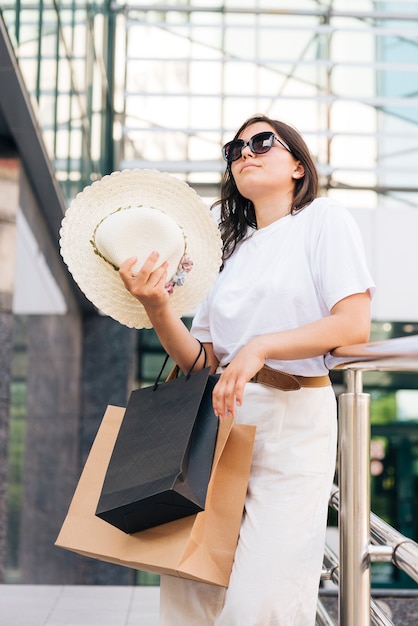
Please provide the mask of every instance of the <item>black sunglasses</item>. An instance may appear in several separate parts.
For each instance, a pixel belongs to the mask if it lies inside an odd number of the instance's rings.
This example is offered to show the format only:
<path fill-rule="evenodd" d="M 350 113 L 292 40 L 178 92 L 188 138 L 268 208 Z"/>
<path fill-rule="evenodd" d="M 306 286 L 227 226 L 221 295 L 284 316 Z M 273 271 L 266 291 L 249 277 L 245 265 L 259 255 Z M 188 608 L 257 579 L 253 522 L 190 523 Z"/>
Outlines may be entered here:
<path fill-rule="evenodd" d="M 243 148 L 244 149 L 247 145 L 254 154 L 265 154 L 271 149 L 274 143 L 274 140 L 278 141 L 285 149 L 291 153 L 291 149 L 272 132 L 268 131 L 258 133 L 255 135 L 247 142 L 241 139 L 232 140 L 224 145 L 222 149 L 222 154 L 224 159 L 227 163 L 231 163 L 237 160 L 241 157 Z"/>

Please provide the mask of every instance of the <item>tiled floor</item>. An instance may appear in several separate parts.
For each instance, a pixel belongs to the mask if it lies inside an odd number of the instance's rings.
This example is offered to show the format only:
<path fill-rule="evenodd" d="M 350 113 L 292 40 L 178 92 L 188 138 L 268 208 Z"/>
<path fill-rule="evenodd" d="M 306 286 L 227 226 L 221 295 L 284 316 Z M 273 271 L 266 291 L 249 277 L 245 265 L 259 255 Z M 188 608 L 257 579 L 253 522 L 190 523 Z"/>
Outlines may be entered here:
<path fill-rule="evenodd" d="M 0 585 L 0 626 L 158 626 L 159 587 L 94 586 Z"/>
<path fill-rule="evenodd" d="M 0 626 L 158 626 L 159 616 L 159 587 L 143 586 L 132 587 L 124 586 L 104 586 L 16 585 L 0 585 Z M 415 626 L 418 622 L 418 591 L 409 590 L 393 592 L 381 590 L 374 592 L 375 599 L 390 621 L 386 622 L 398 626 Z M 338 615 L 337 598 L 334 591 L 323 590 L 320 595 L 333 623 L 338 624 Z"/>

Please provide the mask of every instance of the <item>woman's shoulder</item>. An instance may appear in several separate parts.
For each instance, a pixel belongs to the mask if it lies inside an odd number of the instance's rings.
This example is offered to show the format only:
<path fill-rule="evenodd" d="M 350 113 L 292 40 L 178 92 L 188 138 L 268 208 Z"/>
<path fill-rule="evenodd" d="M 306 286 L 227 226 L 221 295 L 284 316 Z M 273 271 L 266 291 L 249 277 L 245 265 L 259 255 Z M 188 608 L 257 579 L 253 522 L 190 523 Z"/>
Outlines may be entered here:
<path fill-rule="evenodd" d="M 347 211 L 346 207 L 338 201 L 332 198 L 321 196 L 316 198 L 309 204 L 300 211 L 304 212 L 305 209 L 309 209 L 313 212 L 318 212 L 339 211 L 337 210 Z"/>
<path fill-rule="evenodd" d="M 333 240 L 338 241 L 350 237 L 359 238 L 358 227 L 354 218 L 346 206 L 333 199 L 325 197 L 319 197 L 299 212 L 300 220 L 294 224 L 298 223 L 307 238 L 316 245 L 320 240 L 323 241 Z"/>
<path fill-rule="evenodd" d="M 299 211 L 297 215 L 303 216 L 303 219 L 314 223 L 331 220 L 332 221 L 346 221 L 352 219 L 351 214 L 345 206 L 339 202 L 331 198 L 325 197 L 319 197 L 314 199 L 311 203 Z"/>

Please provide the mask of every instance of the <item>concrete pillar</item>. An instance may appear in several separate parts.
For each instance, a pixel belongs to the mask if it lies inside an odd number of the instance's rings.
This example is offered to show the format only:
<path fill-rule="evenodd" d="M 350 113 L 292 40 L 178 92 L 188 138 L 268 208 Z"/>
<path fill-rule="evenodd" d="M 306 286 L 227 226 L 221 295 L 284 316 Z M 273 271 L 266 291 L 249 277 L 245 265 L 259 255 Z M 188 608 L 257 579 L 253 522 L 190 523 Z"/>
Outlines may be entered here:
<path fill-rule="evenodd" d="M 73 316 L 43 315 L 32 315 L 27 317 L 27 409 L 24 456 L 23 489 L 23 503 L 21 513 L 20 560 L 21 582 L 27 584 L 70 584 L 74 582 L 74 554 L 55 548 L 54 543 L 64 516 L 65 509 L 71 499 L 76 479 L 79 472 L 78 449 L 80 399 L 79 384 L 81 375 L 82 331 L 80 320 Z"/>
<path fill-rule="evenodd" d="M 72 315 L 33 315 L 28 317 L 28 410 L 25 453 L 24 492 L 24 505 L 22 513 L 21 550 L 20 560 L 23 584 L 134 584 L 134 572 L 129 569 L 80 556 L 53 546 L 67 510 L 79 476 L 107 405 L 111 404 L 125 406 L 132 382 L 135 333 L 109 318 L 92 314 L 85 317 Z"/>

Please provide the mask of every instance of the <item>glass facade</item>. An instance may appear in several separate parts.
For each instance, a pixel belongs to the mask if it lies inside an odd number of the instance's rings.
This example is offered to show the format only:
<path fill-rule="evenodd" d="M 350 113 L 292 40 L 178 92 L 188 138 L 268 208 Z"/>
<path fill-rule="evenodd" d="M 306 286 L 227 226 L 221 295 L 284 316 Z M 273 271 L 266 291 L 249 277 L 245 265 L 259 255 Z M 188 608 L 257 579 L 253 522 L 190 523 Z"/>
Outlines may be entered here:
<path fill-rule="evenodd" d="M 4 2 L 3 13 L 59 179 L 68 199 L 89 182 L 117 168 L 153 167 L 180 175 L 207 196 L 215 196 L 223 167 L 219 150 L 245 118 L 259 111 L 293 124 L 304 134 L 320 167 L 323 192 L 337 196 L 352 207 L 375 207 L 383 197 L 385 205 L 417 202 L 417 187 L 412 178 L 418 145 L 416 72 L 418 67 L 418 3 L 357 0 L 314 1 L 228 0 L 222 3 L 206 0 L 157 2 L 54 2 L 30 0 L 24 4 Z"/>

